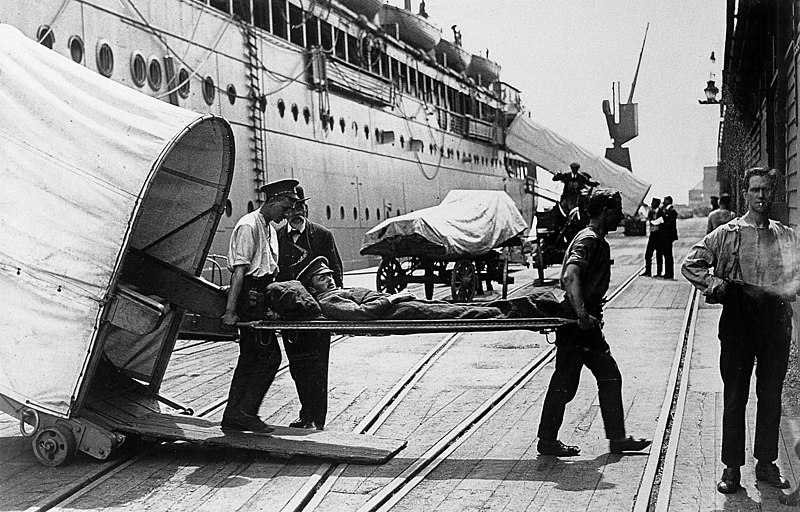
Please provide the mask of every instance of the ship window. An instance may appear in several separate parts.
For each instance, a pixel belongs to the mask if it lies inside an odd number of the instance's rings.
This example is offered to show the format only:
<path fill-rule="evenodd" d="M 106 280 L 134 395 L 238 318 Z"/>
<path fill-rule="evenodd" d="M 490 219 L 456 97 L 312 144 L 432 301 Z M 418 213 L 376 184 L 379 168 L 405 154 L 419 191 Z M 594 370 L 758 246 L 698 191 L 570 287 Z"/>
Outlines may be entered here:
<path fill-rule="evenodd" d="M 99 42 L 97 49 L 97 64 L 98 70 L 103 76 L 110 77 L 113 71 L 114 62 L 113 53 L 109 45 L 104 42 Z"/>
<path fill-rule="evenodd" d="M 393 58 L 389 58 L 389 66 L 391 78 L 392 81 L 399 90 L 400 84 L 399 64 L 397 60 Z"/>
<path fill-rule="evenodd" d="M 369 137 L 369 126 L 365 125 L 364 128 L 365 137 L 368 141 Z"/>
<path fill-rule="evenodd" d="M 255 210 L 254 205 L 252 201 L 248 201 L 247 206 L 247 212 L 250 213 L 254 211 Z"/>
<path fill-rule="evenodd" d="M 206 103 L 210 105 L 214 102 L 216 91 L 215 83 L 211 77 L 207 76 L 204 80 L 203 85 L 203 96 Z"/>
<path fill-rule="evenodd" d="M 340 206 L 340 216 L 343 221 L 345 217 L 345 211 L 343 206 Z"/>
<path fill-rule="evenodd" d="M 404 144 L 405 140 L 403 136 L 401 134 L 400 138 L 400 142 L 401 148 L 404 148 Z"/>
<path fill-rule="evenodd" d="M 269 2 L 265 1 L 255 1 L 253 4 L 253 22 L 256 27 L 269 31 L 270 25 L 270 21 Z"/>
<path fill-rule="evenodd" d="M 309 124 L 311 116 L 311 115 L 310 111 L 308 107 L 304 107 L 303 112 L 303 116 L 306 124 Z"/>
<path fill-rule="evenodd" d="M 344 119 L 345 118 L 340 118 L 339 123 L 340 128 L 342 133 L 346 132 L 345 131 L 346 123 Z"/>
<path fill-rule="evenodd" d="M 162 71 L 160 62 L 157 58 L 153 57 L 150 61 L 148 68 L 148 82 L 150 86 L 153 90 L 160 90 L 162 83 Z"/>
<path fill-rule="evenodd" d="M 312 48 L 320 45 L 319 39 L 318 26 L 318 19 L 314 16 L 310 16 L 307 20 L 305 25 L 306 35 L 306 48 Z"/>
<path fill-rule="evenodd" d="M 143 55 L 137 52 L 132 55 L 131 60 L 131 74 L 134 84 L 138 87 L 142 87 L 145 83 L 147 78 L 146 73 L 146 65 Z"/>
<path fill-rule="evenodd" d="M 299 46 L 304 46 L 304 14 L 302 8 L 290 3 L 289 6 L 290 41 Z"/>
<path fill-rule="evenodd" d="M 341 30 L 337 28 L 333 28 L 334 34 L 335 56 L 340 59 L 346 60 L 346 34 Z"/>
<path fill-rule="evenodd" d="M 178 92 L 181 97 L 186 98 L 189 96 L 190 90 L 190 79 L 188 71 L 185 68 L 181 68 L 178 75 L 179 87 Z"/>
<path fill-rule="evenodd" d="M 226 217 L 231 217 L 232 215 L 232 203 L 230 199 L 227 199 L 225 205 L 225 213 Z"/>
<path fill-rule="evenodd" d="M 272 33 L 280 38 L 287 39 L 287 23 L 286 0 L 272 0 Z"/>
<path fill-rule="evenodd" d="M 277 103 L 277 107 L 279 112 L 280 117 L 283 118 L 285 114 L 285 105 L 284 100 L 280 99 L 279 99 Z"/>
<path fill-rule="evenodd" d="M 52 50 L 55 41 L 54 34 L 50 26 L 48 25 L 41 25 L 37 31 L 37 41 L 44 46 Z"/>
<path fill-rule="evenodd" d="M 229 84 L 226 90 L 229 102 L 233 105 L 236 101 L 237 93 L 235 86 L 233 84 Z"/>
<path fill-rule="evenodd" d="M 214 8 L 223 12 L 229 13 L 229 4 L 228 0 L 210 0 L 209 4 Z"/>
<path fill-rule="evenodd" d="M 326 51 L 331 51 L 334 47 L 332 32 L 332 28 L 330 24 L 325 21 L 321 20 L 319 21 L 320 39 L 320 44 L 322 48 Z"/>
<path fill-rule="evenodd" d="M 376 208 L 376 212 L 377 220 L 380 220 L 381 216 L 381 210 L 378 208 Z"/>
<path fill-rule="evenodd" d="M 400 63 L 399 66 L 399 74 L 398 78 L 401 91 L 404 92 L 409 92 L 408 81 L 408 68 L 406 64 Z"/>
<path fill-rule="evenodd" d="M 333 116 L 329 116 L 328 121 L 330 131 L 331 130 L 333 130 L 334 124 L 334 118 Z"/>
<path fill-rule="evenodd" d="M 411 94 L 418 95 L 417 84 L 417 73 L 414 68 L 408 67 L 409 75 L 409 85 Z"/>
<path fill-rule="evenodd" d="M 299 114 L 299 109 L 297 105 L 298 104 L 292 104 L 291 111 L 293 118 L 295 122 L 298 120 Z"/>
<path fill-rule="evenodd" d="M 376 128 L 374 131 L 374 136 L 376 141 L 380 141 L 381 139 L 381 132 Z"/>
<path fill-rule="evenodd" d="M 349 34 L 346 33 L 342 34 L 346 37 L 348 54 L 347 57 L 347 61 L 355 65 L 359 65 L 366 62 L 360 57 L 359 48 L 359 43 L 357 38 Z"/>
<path fill-rule="evenodd" d="M 369 221 L 370 215 L 369 208 L 366 208 L 365 211 L 365 217 L 367 221 Z"/>
<path fill-rule="evenodd" d="M 330 220 L 332 215 L 331 209 L 330 205 L 327 205 L 326 208 L 326 214 L 327 220 Z"/>
<path fill-rule="evenodd" d="M 385 78 L 390 79 L 390 66 L 389 59 L 388 55 L 382 51 L 380 59 L 380 74 Z"/>
<path fill-rule="evenodd" d="M 355 221 L 358 217 L 358 211 L 356 207 L 353 207 L 353 218 Z"/>
<path fill-rule="evenodd" d="M 233 14 L 239 17 L 243 20 L 249 23 L 253 23 L 250 16 L 250 0 L 233 0 Z"/>
<path fill-rule="evenodd" d="M 357 122 L 353 121 L 351 125 L 352 128 L 354 133 L 354 136 L 358 137 L 358 126 Z"/>
<path fill-rule="evenodd" d="M 83 59 L 84 53 L 84 45 L 82 40 L 79 36 L 75 35 L 69 39 L 68 45 L 70 50 L 70 54 L 73 61 L 77 63 L 81 63 Z"/>

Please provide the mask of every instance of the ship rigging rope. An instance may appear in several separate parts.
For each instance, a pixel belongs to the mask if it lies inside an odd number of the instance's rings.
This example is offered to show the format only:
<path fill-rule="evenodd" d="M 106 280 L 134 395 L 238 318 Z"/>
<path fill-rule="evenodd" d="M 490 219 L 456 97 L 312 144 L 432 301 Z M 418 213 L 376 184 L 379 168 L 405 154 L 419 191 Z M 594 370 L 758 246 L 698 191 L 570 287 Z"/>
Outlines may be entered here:
<path fill-rule="evenodd" d="M 52 34 L 52 27 L 58 19 L 63 13 L 67 5 L 71 0 L 64 0 L 50 23 L 47 30 L 42 34 L 38 41 L 40 44 L 46 39 L 48 35 Z"/>
<path fill-rule="evenodd" d="M 438 161 L 436 164 L 435 172 L 430 176 L 425 172 L 424 164 L 419 157 L 418 153 L 414 152 L 415 158 L 422 174 L 426 179 L 431 180 L 435 179 L 441 169 L 441 165 L 444 154 L 442 151 L 438 151 Z M 403 108 L 402 99 L 402 95 L 396 105 L 404 120 L 405 121 L 407 130 L 412 134 L 410 119 L 416 119 L 416 115 L 425 107 L 421 104 L 416 113 L 412 116 L 407 115 Z M 436 139 L 426 114 L 426 125 L 432 138 Z M 441 147 L 444 146 L 445 135 L 443 131 L 442 134 Z M 424 149 L 424 142 L 423 144 L 423 151 Z"/>

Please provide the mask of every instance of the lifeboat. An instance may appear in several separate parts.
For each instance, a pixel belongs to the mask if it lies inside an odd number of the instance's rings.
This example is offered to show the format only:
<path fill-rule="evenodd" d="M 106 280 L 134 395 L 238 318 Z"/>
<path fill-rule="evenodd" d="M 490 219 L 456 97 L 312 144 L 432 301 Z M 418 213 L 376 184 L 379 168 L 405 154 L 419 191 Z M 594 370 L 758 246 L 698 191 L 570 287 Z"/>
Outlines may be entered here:
<path fill-rule="evenodd" d="M 499 77 L 501 68 L 499 64 L 485 57 L 473 54 L 470 63 L 466 72 L 467 76 L 480 79 L 483 84 L 488 84 L 499 80 Z"/>
<path fill-rule="evenodd" d="M 381 24 L 384 26 L 396 24 L 398 28 L 398 36 L 400 40 L 416 48 L 418 48 L 426 52 L 434 48 L 441 39 L 441 29 L 424 18 L 406 9 L 383 3 L 379 16 Z M 388 30 L 389 34 L 393 34 L 393 30 Z"/>
<path fill-rule="evenodd" d="M 357 14 L 363 15 L 372 21 L 381 9 L 383 4 L 381 0 L 339 0 L 340 3 Z"/>
<path fill-rule="evenodd" d="M 472 59 L 472 55 L 461 47 L 445 39 L 441 39 L 435 48 L 437 61 L 458 72 L 466 72 Z"/>

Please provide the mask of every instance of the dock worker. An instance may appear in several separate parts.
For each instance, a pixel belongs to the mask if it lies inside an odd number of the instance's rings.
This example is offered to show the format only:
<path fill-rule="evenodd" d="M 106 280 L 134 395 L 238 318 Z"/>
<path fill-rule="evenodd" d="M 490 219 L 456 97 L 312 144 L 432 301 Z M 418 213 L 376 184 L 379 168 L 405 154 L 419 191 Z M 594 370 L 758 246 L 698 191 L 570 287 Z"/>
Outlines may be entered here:
<path fill-rule="evenodd" d="M 736 217 L 735 213 L 730 210 L 730 206 L 731 198 L 729 194 L 724 193 L 719 197 L 718 208 L 709 213 L 707 224 L 707 233 L 709 233 L 721 225 L 726 223 Z"/>
<path fill-rule="evenodd" d="M 301 407 L 298 418 L 289 424 L 290 427 L 323 430 L 326 421 L 328 385 L 328 372 L 331 336 L 329 331 L 294 331 L 284 330 L 281 334 L 283 339 L 291 376 L 294 381 Z M 295 280 L 300 272 L 316 257 L 323 256 L 329 262 L 333 279 L 340 288 L 343 284 L 343 265 L 332 232 L 324 226 L 308 220 L 308 198 L 299 184 L 296 188 L 299 199 L 294 208 L 287 213 L 287 223 L 278 229 L 279 260 L 280 264 L 277 281 Z"/>
<path fill-rule="evenodd" d="M 563 421 L 566 406 L 576 395 L 583 366 L 587 367 L 597 379 L 600 408 L 611 453 L 619 453 L 644 450 L 652 441 L 626 436 L 622 395 L 622 376 L 603 333 L 602 308 L 610 280 L 610 248 L 606 238 L 607 232 L 616 230 L 623 216 L 621 196 L 618 191 L 601 188 L 594 191 L 588 202 L 589 225 L 578 233 L 568 247 L 562 263 L 561 286 L 565 291 L 568 308 L 572 318 L 577 318 L 578 324 L 559 327 L 556 332 L 556 362 L 543 405 L 538 432 L 537 450 L 540 454 L 567 457 L 580 455 L 579 447 L 565 444 L 559 440 L 558 433 Z"/>
<path fill-rule="evenodd" d="M 740 489 L 740 467 L 745 463 L 746 413 L 752 371 L 755 365 L 757 406 L 753 455 L 757 460 L 755 469 L 756 479 L 778 488 L 787 488 L 790 483 L 781 475 L 777 464 L 782 388 L 788 365 L 792 327 L 792 310 L 791 305 L 800 289 L 800 239 L 794 230 L 769 217 L 775 191 L 777 171 L 763 167 L 754 167 L 745 172 L 743 182 L 747 213 L 715 229 L 691 248 L 682 265 L 682 273 L 706 298 L 708 303 L 720 303 L 723 307 L 719 321 L 720 365 L 724 396 L 721 459 L 725 467 L 716 489 L 722 493 L 732 493 Z"/>
<path fill-rule="evenodd" d="M 648 277 L 652 277 L 652 259 L 654 252 L 656 256 L 656 276 L 661 278 L 663 267 L 663 255 L 660 250 L 661 242 L 661 233 L 660 229 L 663 222 L 663 213 L 660 207 L 661 202 L 661 198 L 652 198 L 650 208 L 647 215 L 647 220 L 649 232 L 648 240 L 645 251 L 645 269 L 643 275 Z"/>
<path fill-rule="evenodd" d="M 299 199 L 296 189 L 298 182 L 290 178 L 266 184 L 259 189 L 265 194 L 265 201 L 260 208 L 243 216 L 235 225 L 230 241 L 228 256 L 228 268 L 232 273 L 225 314 L 222 319 L 225 325 L 234 325 L 238 321 L 250 321 L 261 320 L 266 309 L 265 289 L 274 279 L 278 271 L 279 248 L 276 230 L 270 223 L 282 221 L 288 212 Z M 281 359 L 280 349 L 274 332 L 240 327 L 239 354 L 221 424 L 223 429 L 260 432 L 265 433 L 273 430 L 257 416 L 260 406 L 278 371 Z"/>
<path fill-rule="evenodd" d="M 552 177 L 552 181 L 561 181 L 563 184 L 563 189 L 560 201 L 563 213 L 568 216 L 574 208 L 581 206 L 581 198 L 587 194 L 590 189 L 599 185 L 588 173 L 580 171 L 580 164 L 573 161 L 570 165 L 570 172 L 558 173 Z"/>
<path fill-rule="evenodd" d="M 456 304 L 443 301 L 418 299 L 412 294 L 405 291 L 393 294 L 375 291 L 364 288 L 338 288 L 332 276 L 333 271 L 328 267 L 325 257 L 317 257 L 299 274 L 298 279 L 308 290 L 317 302 L 324 317 L 335 320 L 387 320 L 481 319 L 498 318 L 538 318 L 559 316 L 561 307 L 549 291 L 509 300 L 499 300 L 483 304 Z"/>

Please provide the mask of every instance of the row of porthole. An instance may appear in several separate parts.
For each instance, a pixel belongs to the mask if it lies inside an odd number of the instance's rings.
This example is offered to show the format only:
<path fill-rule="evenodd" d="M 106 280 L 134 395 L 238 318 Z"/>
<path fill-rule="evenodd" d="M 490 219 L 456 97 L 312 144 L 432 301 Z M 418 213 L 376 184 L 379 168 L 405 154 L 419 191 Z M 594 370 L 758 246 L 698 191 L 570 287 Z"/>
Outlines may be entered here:
<path fill-rule="evenodd" d="M 135 85 L 141 88 L 146 82 L 155 91 L 161 89 L 163 82 L 163 74 L 160 60 L 156 57 L 151 57 L 148 63 L 140 52 L 134 52 L 131 57 L 130 66 L 131 77 Z M 114 67 L 114 56 L 113 51 L 108 43 L 99 40 L 96 53 L 98 72 L 106 77 L 111 77 Z M 80 36 L 75 35 L 70 37 L 68 42 L 71 58 L 78 63 L 82 63 L 85 53 L 84 44 Z M 190 95 L 190 78 L 189 73 L 185 68 L 181 68 L 178 73 L 177 82 L 180 86 L 177 91 L 181 97 L 186 98 Z M 43 45 L 52 49 L 55 43 L 55 37 L 52 29 L 46 25 L 41 25 L 37 32 L 37 40 Z M 212 77 L 208 76 L 203 80 L 203 97 L 207 104 L 211 105 L 214 101 L 216 94 L 216 86 Z M 234 84 L 229 84 L 226 89 L 227 96 L 232 105 L 238 96 Z"/>
<path fill-rule="evenodd" d="M 233 214 L 233 208 L 231 200 L 227 199 L 225 206 L 225 213 L 226 217 L 231 217 Z M 254 204 L 252 201 L 248 201 L 247 206 L 247 212 L 250 213 L 256 209 Z M 326 208 L 326 214 L 327 220 L 331 220 L 332 216 L 332 208 L 328 205 Z M 339 212 L 341 220 L 345 220 L 345 207 L 340 205 Z M 376 217 L 378 221 L 381 220 L 381 208 L 375 208 Z M 365 220 L 370 221 L 370 208 L 365 208 Z M 358 220 L 358 209 L 353 206 L 353 219 Z M 395 212 L 395 217 L 402 214 L 399 210 Z M 391 213 L 387 212 L 386 216 L 389 217 Z"/>

